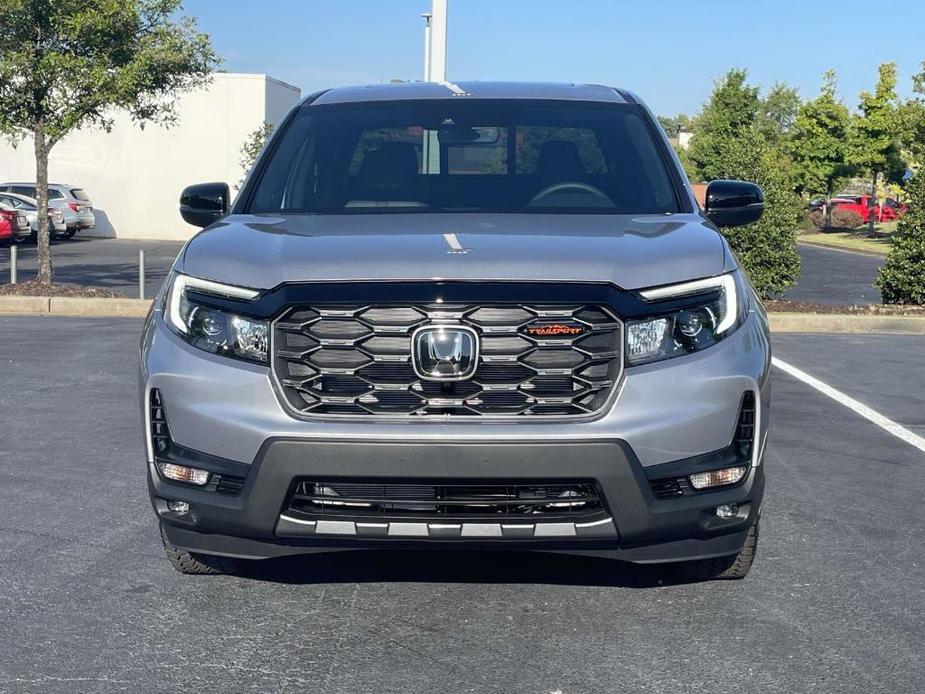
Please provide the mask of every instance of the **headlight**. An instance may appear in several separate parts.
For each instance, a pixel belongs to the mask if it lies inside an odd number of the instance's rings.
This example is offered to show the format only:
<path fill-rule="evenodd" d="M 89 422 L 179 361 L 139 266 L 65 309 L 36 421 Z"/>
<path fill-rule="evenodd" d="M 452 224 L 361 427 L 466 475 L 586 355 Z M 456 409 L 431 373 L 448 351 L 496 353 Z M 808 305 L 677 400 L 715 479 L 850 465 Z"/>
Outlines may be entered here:
<path fill-rule="evenodd" d="M 642 291 L 641 296 L 648 301 L 675 299 L 701 294 L 712 295 L 701 304 L 694 303 L 688 307 L 644 320 L 627 322 L 627 365 L 635 365 L 669 358 L 701 350 L 713 345 L 731 334 L 744 317 L 744 301 L 746 297 L 746 289 L 737 276 L 733 273 L 716 277 Z"/>
<path fill-rule="evenodd" d="M 229 357 L 266 364 L 269 328 L 266 321 L 235 314 L 200 304 L 188 297 L 188 290 L 235 299 L 251 300 L 260 295 L 257 291 L 176 274 L 167 295 L 164 309 L 167 322 L 178 335 L 190 344 L 205 351 Z"/>

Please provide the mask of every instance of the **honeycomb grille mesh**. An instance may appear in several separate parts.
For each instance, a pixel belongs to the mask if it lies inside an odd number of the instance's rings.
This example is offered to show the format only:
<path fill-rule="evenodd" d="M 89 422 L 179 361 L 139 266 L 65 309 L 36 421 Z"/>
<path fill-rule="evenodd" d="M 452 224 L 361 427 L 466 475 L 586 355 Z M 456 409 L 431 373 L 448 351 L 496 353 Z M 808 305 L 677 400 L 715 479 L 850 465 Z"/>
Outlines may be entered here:
<path fill-rule="evenodd" d="M 605 307 L 593 305 L 370 305 L 301 306 L 292 308 L 273 324 L 273 372 L 287 402 L 296 413 L 322 415 L 487 416 L 586 415 L 602 408 L 622 370 L 622 323 Z M 476 330 L 480 344 L 479 362 L 470 380 L 442 382 L 423 380 L 416 374 L 412 361 L 412 333 L 418 328 L 431 325 L 466 326 Z M 547 330 L 549 326 L 563 326 L 568 330 Z"/>

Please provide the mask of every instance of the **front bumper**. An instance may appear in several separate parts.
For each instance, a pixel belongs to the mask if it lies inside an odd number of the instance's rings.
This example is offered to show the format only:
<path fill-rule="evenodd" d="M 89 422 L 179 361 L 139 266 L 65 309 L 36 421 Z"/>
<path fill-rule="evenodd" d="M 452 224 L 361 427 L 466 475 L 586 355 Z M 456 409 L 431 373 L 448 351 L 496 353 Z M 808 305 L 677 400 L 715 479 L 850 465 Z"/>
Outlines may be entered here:
<path fill-rule="evenodd" d="M 209 355 L 187 345 L 166 328 L 157 310 L 147 322 L 142 344 L 142 409 L 152 388 L 157 388 L 164 397 L 171 435 L 181 449 L 196 451 L 188 464 L 245 478 L 240 495 L 227 496 L 170 482 L 159 477 L 148 445 L 148 481 L 153 503 L 172 545 L 192 551 L 250 558 L 260 558 L 343 549 L 425 547 L 546 550 L 611 557 L 637 562 L 679 561 L 737 553 L 760 510 L 764 479 L 761 455 L 767 429 L 770 347 L 764 317 L 753 313 L 736 333 L 709 350 L 664 362 L 627 369 L 612 406 L 598 418 L 569 421 L 417 421 L 401 418 L 387 421 L 296 420 L 284 411 L 266 368 Z M 294 479 L 301 477 L 339 480 L 505 482 L 520 480 L 592 480 L 600 486 L 612 522 L 609 527 L 560 529 L 556 536 L 480 528 L 481 535 L 439 536 L 434 533 L 374 535 L 356 526 L 349 532 L 327 533 L 281 520 Z M 733 440 L 743 392 L 757 395 L 756 451 L 747 478 L 734 487 L 669 499 L 656 498 L 649 484 L 663 470 L 682 475 L 685 465 L 702 466 L 705 454 L 727 449 Z M 716 517 L 716 506 L 737 503 L 741 511 L 729 520 Z M 166 500 L 188 501 L 191 512 L 180 515 L 167 510 Z"/>
<path fill-rule="evenodd" d="M 752 467 L 744 480 L 734 487 L 669 499 L 655 498 L 648 481 L 666 465 L 645 470 L 624 441 L 505 443 L 488 444 L 457 442 L 415 443 L 336 441 L 316 442 L 278 438 L 267 442 L 251 467 L 240 495 L 232 497 L 163 480 L 149 465 L 149 486 L 155 510 L 165 523 L 168 539 L 176 546 L 193 551 L 254 559 L 330 550 L 393 547 L 529 549 L 600 555 L 638 562 L 676 561 L 733 554 L 741 547 L 749 525 L 757 518 L 764 485 L 763 466 Z M 414 532 L 409 523 L 394 523 L 380 532 L 361 523 L 334 522 L 328 529 L 291 521 L 285 512 L 293 480 L 300 477 L 319 479 L 370 479 L 389 482 L 451 479 L 463 483 L 484 483 L 542 479 L 550 481 L 595 480 L 602 492 L 609 521 L 586 525 L 516 519 L 506 523 L 466 522 L 454 537 Z M 721 504 L 737 504 L 741 511 L 731 519 L 718 519 L 714 509 Z M 190 503 L 190 511 L 180 514 L 168 510 L 166 500 L 181 500 Z M 198 458 L 186 462 L 208 468 L 209 461 Z M 234 468 L 224 461 L 214 468 L 222 471 Z M 670 475 L 679 475 L 678 463 L 671 463 Z M 691 461 L 690 470 L 704 463 Z"/>

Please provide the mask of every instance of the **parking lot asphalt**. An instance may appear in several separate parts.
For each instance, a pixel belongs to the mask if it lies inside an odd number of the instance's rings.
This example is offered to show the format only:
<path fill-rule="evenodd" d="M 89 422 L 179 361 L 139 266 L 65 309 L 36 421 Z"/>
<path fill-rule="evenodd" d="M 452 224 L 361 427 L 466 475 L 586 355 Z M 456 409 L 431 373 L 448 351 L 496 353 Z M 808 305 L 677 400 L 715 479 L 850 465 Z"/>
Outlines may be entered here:
<path fill-rule="evenodd" d="M 138 262 L 139 250 L 145 250 L 146 278 L 146 297 L 151 299 L 155 295 L 183 245 L 181 241 L 143 241 L 112 239 L 82 238 L 78 235 L 74 240 L 54 242 L 51 249 L 55 282 L 110 288 L 132 298 L 138 298 Z M 18 248 L 18 273 L 20 282 L 34 279 L 37 269 L 36 246 L 28 244 L 20 244 Z M 10 258 L 9 249 L 0 249 L 0 282 L 9 282 Z"/>
<path fill-rule="evenodd" d="M 74 240 L 54 243 L 52 250 L 56 281 L 107 287 L 133 297 L 138 296 L 138 250 L 145 250 L 147 271 L 146 296 L 153 297 L 183 245 L 180 241 L 147 241 L 78 238 Z M 796 286 L 784 294 L 784 298 L 842 305 L 880 303 L 880 292 L 873 285 L 883 259 L 849 252 L 799 245 L 798 249 L 803 260 L 803 273 Z M 22 281 L 33 278 L 36 270 L 35 246 L 21 245 L 19 249 L 19 274 Z M 9 250 L 0 249 L 0 282 L 9 282 Z"/>
<path fill-rule="evenodd" d="M 761 544 L 755 569 L 745 581 L 692 584 L 661 583 L 658 572 L 606 561 L 537 554 L 342 553 L 269 563 L 251 577 L 187 577 L 174 572 L 164 558 L 146 493 L 135 376 L 139 322 L 132 319 L 0 318 L 0 625 L 0 692 L 156 692 L 201 690 L 235 692 L 563 692 L 915 692 L 924 690 L 925 518 L 925 455 L 793 378 L 776 372 Z M 925 338 L 794 336 L 775 338 L 776 356 L 837 384 L 872 406 L 914 409 L 925 382 L 919 359 Z M 854 379 L 861 360 L 886 363 L 868 382 Z"/>
<path fill-rule="evenodd" d="M 874 285 L 879 269 L 884 264 L 884 258 L 852 252 L 798 244 L 797 248 L 803 261 L 803 272 L 795 287 L 784 293 L 783 298 L 837 305 L 861 305 L 881 302 L 882 298 L 880 292 Z"/>

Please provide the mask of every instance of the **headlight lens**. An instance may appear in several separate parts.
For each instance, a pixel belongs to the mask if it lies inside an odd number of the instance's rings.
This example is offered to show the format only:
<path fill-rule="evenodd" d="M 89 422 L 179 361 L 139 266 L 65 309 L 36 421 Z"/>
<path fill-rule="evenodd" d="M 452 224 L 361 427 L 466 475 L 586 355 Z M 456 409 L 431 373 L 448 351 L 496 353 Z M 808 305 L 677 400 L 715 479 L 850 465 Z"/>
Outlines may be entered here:
<path fill-rule="evenodd" d="M 704 349 L 727 337 L 741 323 L 745 290 L 734 273 L 716 277 L 643 291 L 642 295 L 645 300 L 662 300 L 698 294 L 712 293 L 711 298 L 700 305 L 695 305 L 663 315 L 627 323 L 627 365 L 636 365 L 674 357 Z"/>
<path fill-rule="evenodd" d="M 263 364 L 267 363 L 269 327 L 267 322 L 213 308 L 196 302 L 188 296 L 188 290 L 230 298 L 250 300 L 257 297 L 259 293 L 255 291 L 177 274 L 174 278 L 166 298 L 165 313 L 167 322 L 178 335 L 190 344 L 207 352 Z"/>

